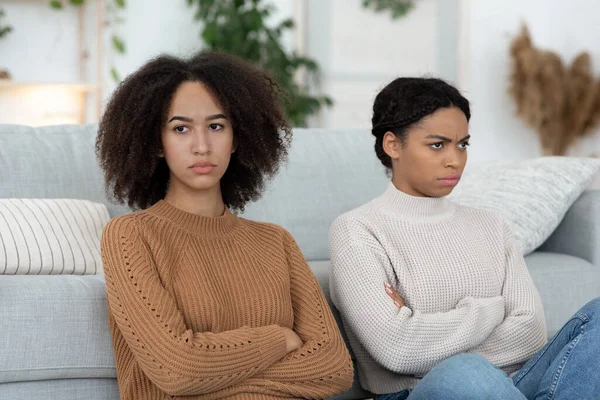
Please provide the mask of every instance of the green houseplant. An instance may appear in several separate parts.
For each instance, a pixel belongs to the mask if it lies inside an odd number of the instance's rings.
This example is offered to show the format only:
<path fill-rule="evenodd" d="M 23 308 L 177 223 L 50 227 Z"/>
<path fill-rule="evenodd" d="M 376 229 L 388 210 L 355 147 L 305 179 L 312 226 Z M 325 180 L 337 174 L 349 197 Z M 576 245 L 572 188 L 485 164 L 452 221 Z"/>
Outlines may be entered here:
<path fill-rule="evenodd" d="M 311 93 L 307 83 L 299 83 L 296 78 L 298 73 L 305 73 L 309 80 L 316 81 L 319 76 L 319 68 L 316 62 L 312 59 L 298 55 L 296 52 L 285 49 L 282 39 L 283 34 L 294 29 L 294 22 L 289 18 L 272 27 L 266 22 L 276 9 L 269 2 L 261 0 L 187 0 L 189 6 L 196 8 L 195 19 L 201 21 L 203 25 L 201 35 L 206 47 L 213 50 L 237 55 L 268 71 L 286 95 L 288 99 L 283 103 L 284 112 L 293 126 L 306 126 L 308 117 L 323 107 L 333 104 L 328 96 L 318 96 Z"/>
<path fill-rule="evenodd" d="M 11 32 L 13 28 L 9 25 L 5 25 L 5 23 L 1 20 L 5 19 L 5 12 L 4 8 L 0 8 L 0 39 L 7 35 Z"/>
<path fill-rule="evenodd" d="M 1 39 L 6 36 L 11 32 L 13 28 L 9 25 L 5 24 L 2 20 L 4 19 L 5 15 L 5 10 L 2 8 L 0 8 L 0 39 Z M 10 79 L 10 75 L 9 75 L 8 71 L 4 70 L 0 68 L 0 79 Z"/>
<path fill-rule="evenodd" d="M 401 17 L 405 15 L 415 7 L 414 0 L 363 0 L 363 7 L 369 9 L 373 9 L 377 12 L 382 12 L 387 11 L 391 12 L 392 19 L 396 19 Z"/>

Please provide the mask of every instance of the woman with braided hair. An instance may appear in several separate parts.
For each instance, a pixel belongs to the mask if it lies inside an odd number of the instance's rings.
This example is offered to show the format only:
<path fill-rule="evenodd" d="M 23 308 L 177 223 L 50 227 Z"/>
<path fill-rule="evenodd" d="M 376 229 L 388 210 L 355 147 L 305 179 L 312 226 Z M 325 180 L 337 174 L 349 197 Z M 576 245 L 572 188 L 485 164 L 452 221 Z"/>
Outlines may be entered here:
<path fill-rule="evenodd" d="M 600 395 L 600 382 L 596 372 L 600 363 L 600 299 L 591 301 L 575 314 L 551 341 L 547 342 L 544 313 L 539 295 L 528 272 L 521 252 L 508 226 L 489 212 L 456 205 L 446 198 L 459 182 L 466 163 L 470 138 L 468 123 L 471 116 L 469 104 L 456 88 L 437 78 L 399 78 L 387 85 L 376 97 L 373 108 L 372 127 L 377 157 L 391 173 L 391 183 L 382 195 L 366 204 L 337 218 L 330 230 L 332 270 L 330 282 L 332 300 L 341 313 L 357 361 L 361 385 L 377 398 L 387 400 L 464 399 L 597 399 Z"/>

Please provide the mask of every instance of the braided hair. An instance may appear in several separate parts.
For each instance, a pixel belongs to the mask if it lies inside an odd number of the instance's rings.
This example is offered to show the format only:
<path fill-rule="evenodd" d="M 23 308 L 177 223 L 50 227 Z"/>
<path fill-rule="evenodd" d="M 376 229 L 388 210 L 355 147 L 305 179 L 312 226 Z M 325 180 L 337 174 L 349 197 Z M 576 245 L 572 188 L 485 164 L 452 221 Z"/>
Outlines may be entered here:
<path fill-rule="evenodd" d="M 471 114 L 468 100 L 453 86 L 440 79 L 434 78 L 408 78 L 402 77 L 394 80 L 378 93 L 373 104 L 372 133 L 376 137 L 375 148 L 376 155 L 386 168 L 392 169 L 391 158 L 386 154 L 383 148 L 383 138 L 386 132 L 391 132 L 399 138 L 402 144 L 405 144 L 409 128 L 417 124 L 424 118 L 432 114 L 441 108 L 456 107 L 461 110 L 469 121 Z"/>

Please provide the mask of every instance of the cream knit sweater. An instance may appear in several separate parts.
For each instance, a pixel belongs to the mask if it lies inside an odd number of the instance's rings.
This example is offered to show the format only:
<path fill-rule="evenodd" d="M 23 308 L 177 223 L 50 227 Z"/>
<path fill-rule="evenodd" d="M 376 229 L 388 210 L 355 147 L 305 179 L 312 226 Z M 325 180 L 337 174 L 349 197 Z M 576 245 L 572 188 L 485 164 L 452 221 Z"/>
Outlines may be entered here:
<path fill-rule="evenodd" d="M 528 272 L 522 255 L 507 225 L 490 213 L 457 205 L 445 198 L 423 198 L 410 196 L 398 190 L 391 184 L 382 196 L 336 219 L 330 230 L 330 248 L 332 267 L 330 285 L 332 300 L 340 312 L 358 363 L 360 380 L 363 387 L 377 394 L 391 393 L 415 386 L 420 378 L 445 358 L 460 353 L 470 352 L 480 354 L 509 373 L 516 370 L 546 343 L 545 318 L 539 295 Z M 405 300 L 406 306 L 398 310 L 384 290 L 384 282 L 391 284 Z"/>

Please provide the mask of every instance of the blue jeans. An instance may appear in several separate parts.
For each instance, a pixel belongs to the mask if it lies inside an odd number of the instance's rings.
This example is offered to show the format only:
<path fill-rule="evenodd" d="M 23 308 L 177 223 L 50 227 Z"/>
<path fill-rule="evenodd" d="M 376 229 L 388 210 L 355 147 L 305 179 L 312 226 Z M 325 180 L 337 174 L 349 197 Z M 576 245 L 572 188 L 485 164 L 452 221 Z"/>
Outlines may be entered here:
<path fill-rule="evenodd" d="M 377 400 L 420 400 L 424 399 L 465 400 L 475 399 L 504 400 L 516 399 L 521 400 L 583 400 L 600 398 L 600 298 L 596 298 L 588 303 L 575 314 L 547 344 L 539 351 L 511 378 L 484 358 L 474 354 L 460 354 L 449 358 L 432 369 L 412 391 L 381 395 L 377 395 Z"/>

